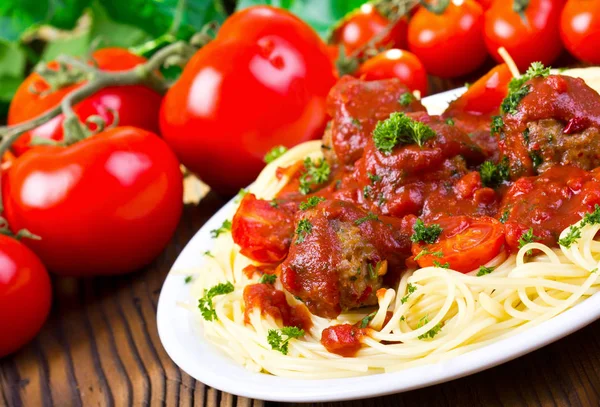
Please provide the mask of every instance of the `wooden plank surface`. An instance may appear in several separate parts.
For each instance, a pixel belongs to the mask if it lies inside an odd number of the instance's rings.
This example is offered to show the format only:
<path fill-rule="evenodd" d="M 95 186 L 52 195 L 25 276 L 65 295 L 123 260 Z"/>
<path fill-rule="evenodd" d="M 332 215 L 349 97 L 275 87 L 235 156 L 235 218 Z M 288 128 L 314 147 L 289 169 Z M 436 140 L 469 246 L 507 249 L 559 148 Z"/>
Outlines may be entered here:
<path fill-rule="evenodd" d="M 0 360 L 0 406 L 164 406 L 252 407 L 279 405 L 234 396 L 206 387 L 183 372 L 170 360 L 159 341 L 155 318 L 157 303 L 162 283 L 175 259 L 191 237 L 226 200 L 211 193 L 197 205 L 187 205 L 174 238 L 159 258 L 140 272 L 121 277 L 81 280 L 54 277 L 55 299 L 51 317 L 38 337 L 29 345 L 14 355 Z M 514 361 L 481 373 L 447 383 L 402 394 L 345 403 L 327 403 L 322 406 L 336 406 L 344 404 L 355 406 L 511 406 L 516 405 L 539 406 L 577 406 L 600 405 L 600 321 L 562 340 Z M 465 81 L 446 81 L 431 79 L 431 94 L 459 86 Z M 11 335 L 1 331 L 0 335 Z"/>

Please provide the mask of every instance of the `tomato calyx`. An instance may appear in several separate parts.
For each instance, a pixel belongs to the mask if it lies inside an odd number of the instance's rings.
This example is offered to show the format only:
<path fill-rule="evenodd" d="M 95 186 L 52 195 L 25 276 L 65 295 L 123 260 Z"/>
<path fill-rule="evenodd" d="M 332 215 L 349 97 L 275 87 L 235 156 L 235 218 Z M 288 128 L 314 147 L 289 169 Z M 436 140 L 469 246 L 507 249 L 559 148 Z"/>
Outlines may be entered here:
<path fill-rule="evenodd" d="M 58 60 L 54 66 L 46 65 L 41 65 L 34 70 L 43 80 L 46 86 L 44 90 L 39 89 L 41 83 L 34 83 L 29 89 L 30 93 L 42 96 L 42 97 L 63 88 L 79 83 L 88 79 L 88 74 L 89 73 Z"/>
<path fill-rule="evenodd" d="M 420 3 L 424 8 L 433 13 L 437 15 L 442 15 L 446 10 L 450 3 L 450 0 L 438 0 L 433 3 L 431 3 L 424 1 L 420 1 Z"/>
<path fill-rule="evenodd" d="M 25 238 L 33 240 L 41 240 L 41 237 L 36 235 L 32 233 L 26 229 L 20 229 L 17 233 L 13 233 L 9 227 L 8 221 L 3 217 L 0 216 L 0 234 L 11 237 L 17 240 L 21 240 L 21 239 Z"/>
<path fill-rule="evenodd" d="M 515 12 L 520 14 L 523 18 L 524 17 L 523 13 L 524 13 L 529 5 L 530 1 L 531 0 L 513 0 L 513 5 L 512 7 Z"/>

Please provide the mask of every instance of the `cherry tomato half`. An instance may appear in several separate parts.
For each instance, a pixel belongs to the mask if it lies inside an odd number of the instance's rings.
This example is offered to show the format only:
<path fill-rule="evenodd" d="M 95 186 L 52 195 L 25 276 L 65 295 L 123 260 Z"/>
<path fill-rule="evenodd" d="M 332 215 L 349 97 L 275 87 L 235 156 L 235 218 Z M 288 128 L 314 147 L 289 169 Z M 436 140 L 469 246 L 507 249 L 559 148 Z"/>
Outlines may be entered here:
<path fill-rule="evenodd" d="M 560 31 L 563 42 L 566 48 L 575 56 L 579 59 L 586 62 L 596 64 L 600 64 L 600 48 L 598 45 L 600 42 L 600 1 L 596 0 L 569 0 L 564 7 L 561 16 Z"/>
<path fill-rule="evenodd" d="M 232 194 L 253 181 L 264 165 L 263 156 L 275 145 L 291 146 L 321 136 L 327 120 L 326 109 L 326 97 L 335 80 L 334 70 L 326 47 L 309 26 L 282 10 L 264 6 L 259 8 L 271 14 L 274 25 L 248 31 L 249 35 L 225 35 L 236 31 L 231 25 L 212 42 L 198 51 L 186 66 L 179 80 L 166 94 L 161 110 L 160 119 L 162 134 L 184 165 L 218 192 Z M 247 25 L 253 16 L 249 11 L 243 10 L 249 18 L 231 17 L 233 21 L 240 21 Z M 264 17 L 260 15 L 256 18 L 257 24 L 264 22 Z"/>
<path fill-rule="evenodd" d="M 366 80 L 375 80 L 397 78 L 401 80 L 411 91 L 418 90 L 422 97 L 427 95 L 427 75 L 424 67 L 420 60 L 413 54 L 407 51 L 396 49 L 390 49 L 379 54 L 369 59 L 362 64 L 356 75 Z"/>
<path fill-rule="evenodd" d="M 0 333 L 0 358 L 14 352 L 34 338 L 46 320 L 50 310 L 52 294 L 50 279 L 44 266 L 35 254 L 22 243 L 10 237 L 0 234 Z"/>
<path fill-rule="evenodd" d="M 464 75 L 469 73 L 481 65 L 487 56 L 483 39 L 483 11 L 481 6 L 472 0 L 466 0 L 460 4 L 451 1 L 441 14 L 436 14 L 421 6 L 409 23 L 408 34 L 409 49 L 418 57 L 425 67 L 428 73 L 446 78 Z"/>
<path fill-rule="evenodd" d="M 21 155 L 3 175 L 2 186 L 6 217 L 13 231 L 27 229 L 42 239 L 24 241 L 37 254 L 51 271 L 64 275 L 83 276 L 124 273 L 138 269 L 155 258 L 169 241 L 178 223 L 182 209 L 182 176 L 177 159 L 163 140 L 153 133 L 131 127 L 118 127 L 107 130 L 68 147 L 38 146 Z"/>
<path fill-rule="evenodd" d="M 442 232 L 436 242 L 431 244 L 413 243 L 412 250 L 413 255 L 418 256 L 417 261 L 420 267 L 433 266 L 435 261 L 441 264 L 449 263 L 449 267 L 455 270 L 463 272 L 469 272 L 488 262 L 500 253 L 505 243 L 504 226 L 496 219 L 489 217 L 454 216 L 439 219 L 435 223 L 441 226 Z M 428 254 L 421 254 L 424 249 Z"/>
<path fill-rule="evenodd" d="M 130 125 L 158 133 L 158 117 L 162 96 L 153 90 L 143 86 L 136 86 L 108 87 L 103 89 L 74 106 L 74 110 L 82 121 L 93 115 L 98 115 L 104 119 L 107 125 L 112 124 L 116 112 L 120 125 Z M 29 120 L 42 114 L 58 105 L 65 96 L 74 89 L 82 86 L 83 82 L 58 89 L 58 90 L 46 93 L 50 87 L 38 73 L 31 73 L 19 87 L 10 105 L 8 115 L 8 124 L 12 125 Z M 95 51 L 92 56 L 100 69 L 107 71 L 117 71 L 130 69 L 145 62 L 144 58 L 131 53 L 125 49 L 115 48 L 107 48 Z M 19 156 L 30 148 L 31 137 L 37 137 L 56 140 L 62 140 L 63 136 L 62 124 L 64 115 L 59 115 L 51 120 L 31 131 L 23 134 L 12 146 L 14 152 Z M 52 69 L 57 69 L 58 64 L 51 62 L 48 66 Z"/>
<path fill-rule="evenodd" d="M 564 2 L 563 0 L 521 0 L 515 1 L 495 0 L 492 5 L 485 13 L 485 43 L 490 54 L 499 62 L 504 62 L 497 51 L 499 47 L 504 47 L 516 63 L 517 67 L 522 71 L 526 70 L 532 62 L 539 61 L 546 65 L 550 65 L 558 56 L 562 49 L 559 32 L 560 11 Z M 519 5 L 523 7 L 523 11 L 515 11 Z"/>

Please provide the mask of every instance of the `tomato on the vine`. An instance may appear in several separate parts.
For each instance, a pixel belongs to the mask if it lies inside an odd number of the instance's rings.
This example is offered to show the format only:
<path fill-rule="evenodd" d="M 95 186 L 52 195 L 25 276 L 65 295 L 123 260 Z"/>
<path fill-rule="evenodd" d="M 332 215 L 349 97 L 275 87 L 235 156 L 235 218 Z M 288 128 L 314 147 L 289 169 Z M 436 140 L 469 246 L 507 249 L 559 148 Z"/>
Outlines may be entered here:
<path fill-rule="evenodd" d="M 532 62 L 539 61 L 548 66 L 557 58 L 562 49 L 559 31 L 559 24 L 560 14 L 564 0 L 495 0 L 490 8 L 485 13 L 485 24 L 484 29 L 486 46 L 489 52 L 499 63 L 503 61 L 498 52 L 498 47 L 504 47 L 513 59 L 519 69 L 524 72 Z"/>
<path fill-rule="evenodd" d="M 2 188 L 5 209 L 4 214 L 14 232 L 25 228 L 42 239 L 25 242 L 38 255 L 50 270 L 59 274 L 78 276 L 117 274 L 132 271 L 148 263 L 158 255 L 169 241 L 179 221 L 182 209 L 182 175 L 176 158 L 165 142 L 155 134 L 134 127 L 116 127 L 92 136 L 70 146 L 37 146 L 19 157 L 3 175 Z"/>
<path fill-rule="evenodd" d="M 336 79 L 326 46 L 309 26 L 286 11 L 266 6 L 244 10 L 230 17 L 215 40 L 199 50 L 186 66 L 180 78 L 165 96 L 161 110 L 160 121 L 162 134 L 184 165 L 218 192 L 232 194 L 253 181 L 264 165 L 262 157 L 276 145 L 292 146 L 321 136 L 327 120 L 326 109 L 326 97 Z M 267 18 L 269 25 L 260 26 Z"/>
<path fill-rule="evenodd" d="M 112 124 L 116 113 L 119 125 L 128 125 L 142 128 L 154 132 L 158 132 L 158 117 L 162 96 L 150 88 L 139 85 L 132 86 L 112 86 L 103 89 L 74 106 L 74 110 L 81 120 L 85 121 L 89 116 L 98 115 L 103 118 L 107 125 Z M 8 115 L 8 124 L 13 125 L 30 120 L 57 106 L 66 95 L 78 87 L 82 86 L 84 82 L 73 84 L 51 91 L 50 87 L 40 74 L 34 72 L 27 77 L 19 87 L 10 105 Z M 133 54 L 126 49 L 116 48 L 106 48 L 95 51 L 92 56 L 99 69 L 107 71 L 118 71 L 127 70 L 145 62 L 145 58 Z M 31 148 L 30 143 L 32 136 L 60 141 L 63 137 L 62 123 L 65 117 L 61 114 L 40 126 L 22 135 L 12 146 L 14 152 L 19 155 Z M 47 65 L 50 69 L 57 70 L 59 65 L 55 62 L 51 62 Z"/>
<path fill-rule="evenodd" d="M 427 75 L 424 67 L 420 60 L 413 54 L 408 51 L 397 49 L 391 49 L 378 54 L 364 62 L 360 67 L 356 75 L 366 80 L 374 80 L 394 78 L 398 78 L 412 91 L 418 90 L 423 97 L 427 94 Z"/>
<path fill-rule="evenodd" d="M 598 45 L 600 41 L 600 1 L 596 0 L 569 0 L 564 7 L 562 11 L 560 29 L 561 37 L 566 48 L 576 57 L 581 60 L 589 63 L 600 64 L 600 48 Z"/>
<path fill-rule="evenodd" d="M 344 47 L 345 55 L 350 55 L 367 45 L 375 36 L 380 35 L 390 26 L 391 21 L 380 13 L 372 4 L 366 3 L 343 19 L 339 26 L 336 27 L 332 33 L 331 42 Z M 406 48 L 407 26 L 407 22 L 405 18 L 400 18 L 379 41 L 372 44 L 372 48 L 379 48 L 383 47 L 396 48 Z"/>
<path fill-rule="evenodd" d="M 46 320 L 51 306 L 52 290 L 49 276 L 44 266 L 35 254 L 22 243 L 8 236 L 0 234 L 0 333 L 0 358 L 12 353 L 33 339 L 39 331 Z"/>
<path fill-rule="evenodd" d="M 454 2 L 441 2 L 440 10 L 430 11 L 422 5 L 410 21 L 408 29 L 408 42 L 410 51 L 414 53 L 424 65 L 427 72 L 431 74 L 446 78 L 461 76 L 471 72 L 483 63 L 487 55 L 483 38 L 483 8 L 473 0 L 466 0 L 462 3 Z"/>

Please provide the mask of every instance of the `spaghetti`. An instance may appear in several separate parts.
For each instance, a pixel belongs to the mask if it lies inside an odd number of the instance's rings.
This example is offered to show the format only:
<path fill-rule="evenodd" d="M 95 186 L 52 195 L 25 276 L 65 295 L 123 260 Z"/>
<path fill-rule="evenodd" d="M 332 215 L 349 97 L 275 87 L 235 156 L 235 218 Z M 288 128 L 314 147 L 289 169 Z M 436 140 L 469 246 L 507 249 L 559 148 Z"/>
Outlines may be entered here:
<path fill-rule="evenodd" d="M 378 307 L 345 312 L 331 320 L 312 315 L 312 327 L 302 338 L 290 340 L 287 355 L 272 349 L 267 339 L 269 330 L 281 328 L 280 323 L 256 309 L 249 313 L 249 323 L 245 323 L 243 292 L 246 285 L 258 283 L 259 277 L 255 275 L 249 278 L 242 270 L 253 262 L 241 254 L 229 233 L 220 235 L 201 269 L 184 271 L 193 275 L 192 298 L 200 298 L 206 290 L 220 283 L 232 282 L 234 289 L 231 293 L 214 297 L 213 302 L 217 318 L 213 322 L 202 319 L 195 303 L 183 304 L 194 313 L 206 336 L 213 344 L 240 364 L 253 371 L 293 378 L 313 379 L 345 377 L 387 372 L 433 363 L 482 347 L 546 321 L 591 296 L 600 289 L 597 271 L 600 258 L 600 243 L 593 238 L 600 229 L 598 224 L 581 225 L 580 236 L 567 248 L 553 249 L 540 243 L 527 243 L 515 254 L 508 256 L 504 251 L 479 270 L 466 273 L 438 267 L 428 267 L 405 271 L 396 287 L 378 290 Z M 299 145 L 266 166 L 250 189 L 257 197 L 271 200 L 290 179 L 276 177 L 276 168 L 289 166 L 308 157 L 315 159 L 321 156 L 321 141 L 313 141 Z M 355 357 L 345 358 L 327 351 L 320 341 L 322 331 L 327 327 L 340 324 L 356 324 L 362 322 L 367 326 L 361 348 Z M 298 300 L 284 290 L 289 304 L 300 304 Z M 531 258 L 526 255 L 531 250 L 541 253 Z M 275 287 L 282 289 L 281 282 L 276 280 Z M 569 234 L 566 228 L 560 238 Z"/>

